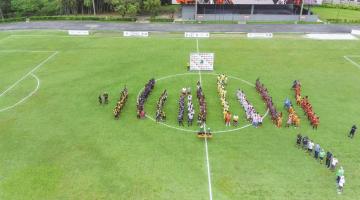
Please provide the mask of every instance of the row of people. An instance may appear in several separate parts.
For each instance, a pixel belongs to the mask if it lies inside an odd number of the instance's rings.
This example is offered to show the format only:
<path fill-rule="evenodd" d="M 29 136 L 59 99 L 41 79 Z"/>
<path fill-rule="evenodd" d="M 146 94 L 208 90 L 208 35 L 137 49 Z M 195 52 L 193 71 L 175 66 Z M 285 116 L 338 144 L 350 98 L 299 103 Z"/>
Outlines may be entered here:
<path fill-rule="evenodd" d="M 286 98 L 284 105 L 284 108 L 287 110 L 288 114 L 288 119 L 286 125 L 286 127 L 292 126 L 292 125 L 296 127 L 299 127 L 300 125 L 300 119 L 296 112 L 295 111 L 295 110 L 289 98 Z"/>
<path fill-rule="evenodd" d="M 120 92 L 120 97 L 113 111 L 113 112 L 115 119 L 118 119 L 120 115 L 121 111 L 125 105 L 128 98 L 128 91 L 126 87 L 125 87 L 121 93 Z"/>
<path fill-rule="evenodd" d="M 229 110 L 229 103 L 226 98 L 226 94 L 227 92 L 225 88 L 226 84 L 227 86 L 227 81 L 228 79 L 226 75 L 222 74 L 217 77 L 217 90 L 220 97 L 221 106 L 223 107 L 224 118 L 225 120 L 225 115 Z"/>
<path fill-rule="evenodd" d="M 151 78 L 148 82 L 144 87 L 143 91 L 141 93 L 138 97 L 137 102 L 137 116 L 138 118 L 142 118 L 145 117 L 144 105 L 149 95 L 154 88 L 155 84 L 155 79 Z"/>
<path fill-rule="evenodd" d="M 256 81 L 256 89 L 259 94 L 260 94 L 268 109 L 270 113 L 273 123 L 279 128 L 282 126 L 282 112 L 278 113 L 274 104 L 273 103 L 272 98 L 269 94 L 267 88 L 260 82 L 259 77 Z"/>
<path fill-rule="evenodd" d="M 237 100 L 238 100 L 245 111 L 246 117 L 246 119 L 252 123 L 253 125 L 253 126 L 257 127 L 261 125 L 263 120 L 262 116 L 257 112 L 256 111 L 254 107 L 248 100 L 244 92 L 239 89 L 238 89 L 236 93 Z"/>
<path fill-rule="evenodd" d="M 200 125 L 204 125 L 206 123 L 207 111 L 207 106 L 205 98 L 205 94 L 204 96 L 200 81 L 198 81 L 197 84 L 197 97 L 199 102 L 199 106 L 198 123 Z"/>
<path fill-rule="evenodd" d="M 157 122 L 161 121 L 165 121 L 166 119 L 166 114 L 164 110 L 164 106 L 167 99 L 167 91 L 166 88 L 159 98 L 158 103 L 157 101 L 156 112 L 156 120 Z"/>
<path fill-rule="evenodd" d="M 331 170 L 331 171 L 335 171 L 337 166 L 339 162 L 337 158 L 329 151 L 325 152 L 324 148 L 321 148 L 320 144 L 316 143 L 316 144 L 309 138 L 306 136 L 303 137 L 301 134 L 298 134 L 296 138 L 296 144 L 298 147 L 303 149 L 309 153 L 309 155 L 313 156 L 315 160 L 319 160 L 320 164 L 323 164 L 324 158 L 325 160 L 325 166 Z M 345 181 L 344 174 L 344 170 L 342 166 L 337 170 L 336 175 L 337 176 L 336 181 L 338 188 L 338 192 L 342 192 Z"/>
<path fill-rule="evenodd" d="M 300 105 L 308 118 L 309 121 L 313 128 L 313 129 L 317 129 L 317 128 L 319 124 L 320 123 L 319 118 L 313 110 L 311 103 L 309 101 L 308 96 L 302 97 L 301 94 L 301 84 L 299 80 L 294 80 L 292 88 L 294 89 L 295 93 L 295 98 L 298 105 Z"/>
<path fill-rule="evenodd" d="M 185 100 L 186 94 L 182 93 L 181 94 L 179 98 L 179 103 L 178 118 L 178 122 L 179 126 L 184 126 L 183 122 L 184 118 L 185 108 Z"/>
<path fill-rule="evenodd" d="M 192 96 L 190 92 L 188 92 L 187 104 L 188 118 L 188 126 L 192 126 L 193 122 L 193 117 L 194 119 L 195 112 L 192 100 Z"/>

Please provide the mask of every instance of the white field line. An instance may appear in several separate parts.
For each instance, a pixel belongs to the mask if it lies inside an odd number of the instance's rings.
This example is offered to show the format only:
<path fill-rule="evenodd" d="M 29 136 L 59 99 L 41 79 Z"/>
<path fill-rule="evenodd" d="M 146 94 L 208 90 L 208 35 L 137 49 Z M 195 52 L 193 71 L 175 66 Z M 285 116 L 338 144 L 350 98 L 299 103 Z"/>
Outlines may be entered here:
<path fill-rule="evenodd" d="M 359 64 L 351 59 L 350 57 L 360 57 L 360 55 L 358 56 L 344 56 L 345 59 L 360 69 L 360 64 Z"/>
<path fill-rule="evenodd" d="M 4 108 L 1 108 L 0 111 L 1 112 L 11 109 L 22 103 L 32 96 L 32 95 L 36 93 L 40 86 L 40 82 L 39 78 L 35 75 L 31 73 L 30 75 L 34 78 L 36 79 L 37 83 L 37 84 L 36 88 L 25 97 L 19 101 L 12 105 Z"/>
<path fill-rule="evenodd" d="M 0 50 L 0 54 L 1 52 L 12 53 L 16 53 L 18 52 L 23 53 L 21 52 L 26 53 L 54 53 L 57 51 L 53 51 L 39 50 L 30 50 L 22 49 L 19 49 L 15 50 Z"/>
<path fill-rule="evenodd" d="M 212 200 L 212 192 L 211 179 L 211 175 L 209 159 L 208 146 L 207 138 L 205 137 L 204 143 L 205 145 L 205 149 L 206 163 L 207 169 L 208 183 L 209 195 L 209 199 Z M 198 70 L 199 76 L 200 87 L 201 85 L 202 87 L 202 81 L 201 70 Z M 199 44 L 198 39 L 196 39 L 196 43 L 197 53 L 199 53 Z M 204 129 L 206 132 L 206 123 L 204 123 Z"/>
<path fill-rule="evenodd" d="M 30 75 L 36 70 L 47 62 L 51 59 L 56 55 L 58 54 L 58 51 L 56 51 L 48 57 L 46 59 L 36 66 L 26 74 L 23 76 L 13 84 L 0 94 L 0 97 L 7 93 L 9 91 L 22 81 L 28 76 Z"/>

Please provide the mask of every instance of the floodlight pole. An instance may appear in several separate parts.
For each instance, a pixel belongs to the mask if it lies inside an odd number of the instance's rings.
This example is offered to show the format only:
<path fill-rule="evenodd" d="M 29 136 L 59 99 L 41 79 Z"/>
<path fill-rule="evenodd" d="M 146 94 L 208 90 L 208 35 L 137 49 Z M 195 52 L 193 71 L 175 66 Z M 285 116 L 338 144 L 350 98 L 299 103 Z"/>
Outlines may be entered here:
<path fill-rule="evenodd" d="M 198 10 L 197 5 L 197 0 L 195 0 L 195 19 L 197 22 L 197 8 Z"/>
<path fill-rule="evenodd" d="M 93 14 L 96 15 L 95 2 L 95 0 L 92 0 L 93 6 Z"/>
<path fill-rule="evenodd" d="M 301 4 L 300 14 L 299 17 L 299 21 L 301 21 L 302 15 L 304 4 L 304 0 L 301 0 L 302 3 Z"/>

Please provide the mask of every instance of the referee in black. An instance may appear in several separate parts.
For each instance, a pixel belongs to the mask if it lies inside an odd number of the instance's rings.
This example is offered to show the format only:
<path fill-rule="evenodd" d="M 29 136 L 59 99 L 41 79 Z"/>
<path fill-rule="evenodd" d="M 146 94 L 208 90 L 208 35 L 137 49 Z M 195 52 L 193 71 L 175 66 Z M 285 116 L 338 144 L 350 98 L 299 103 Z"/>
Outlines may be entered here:
<path fill-rule="evenodd" d="M 353 125 L 351 128 L 351 129 L 348 136 L 349 137 L 352 139 L 354 136 L 357 128 L 356 125 Z"/>

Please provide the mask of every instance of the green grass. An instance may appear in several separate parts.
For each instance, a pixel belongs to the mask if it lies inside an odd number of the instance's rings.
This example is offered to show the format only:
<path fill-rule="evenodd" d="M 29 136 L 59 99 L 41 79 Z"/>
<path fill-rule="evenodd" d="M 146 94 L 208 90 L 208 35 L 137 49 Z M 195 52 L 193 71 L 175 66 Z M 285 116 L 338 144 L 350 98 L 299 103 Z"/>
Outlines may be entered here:
<path fill-rule="evenodd" d="M 185 73 L 185 65 L 188 61 L 189 53 L 196 51 L 196 40 L 177 37 L 157 36 L 145 39 L 135 38 L 109 37 L 118 33 L 99 33 L 92 37 L 64 37 L 64 32 L 0 32 L 0 40 L 12 34 L 24 36 L 13 36 L 0 42 L 0 50 L 36 50 L 59 51 L 57 55 L 34 73 L 41 79 L 40 90 L 27 101 L 11 110 L 0 113 L 0 199 L 193 199 L 208 199 L 208 184 L 205 157 L 204 142 L 191 133 L 171 129 L 149 120 L 136 120 L 136 95 L 150 78 L 158 78 L 173 74 Z M 308 95 L 316 112 L 322 118 L 319 130 L 313 131 L 299 108 L 295 108 L 301 115 L 301 125 L 300 129 L 286 128 L 276 129 L 267 116 L 262 127 L 257 129 L 251 127 L 234 132 L 216 134 L 208 143 L 213 193 L 214 199 L 355 199 L 360 195 L 359 138 L 350 141 L 346 136 L 351 124 L 360 122 L 356 117 L 360 110 L 358 102 L 360 86 L 360 70 L 344 59 L 343 55 L 353 55 L 360 51 L 360 41 L 317 41 L 285 36 L 267 40 L 252 40 L 244 38 L 220 38 L 199 40 L 200 52 L 215 52 L 215 73 L 224 73 L 244 79 L 253 83 L 258 76 L 268 88 L 277 107 L 287 116 L 282 108 L 282 102 L 287 96 L 293 100 L 293 93 L 290 89 L 293 79 L 300 79 L 303 86 L 303 95 Z M 328 150 L 332 151 L 345 169 L 347 181 L 343 195 L 336 195 L 335 175 L 293 145 L 298 132 L 309 136 Z M 177 102 L 181 88 L 191 86 L 194 92 L 198 75 L 193 74 L 159 81 L 145 106 L 149 115 L 154 115 L 155 103 L 162 91 L 167 88 L 169 95 L 165 108 L 168 117 L 167 124 L 176 126 Z M 45 54 L 14 53 L 7 55 L 0 53 L 1 91 L 49 55 Z M 216 89 L 216 77 L 203 72 L 202 79 L 209 108 L 208 126 L 215 130 L 227 130 L 222 123 L 221 109 Z M 229 109 L 243 117 L 243 112 L 234 97 L 235 90 L 241 87 L 258 111 L 264 113 L 265 107 L 255 89 L 235 79 L 230 79 L 228 87 Z M 37 83 L 29 77 L 0 99 L 0 109 L 33 90 Z M 113 119 L 112 110 L 124 85 L 129 88 L 129 100 L 118 121 Z M 105 106 L 98 105 L 97 96 L 102 90 L 110 93 L 110 104 Z M 246 125 L 245 120 L 241 119 L 240 126 Z M 27 36 L 31 34 L 49 36 Z"/>
<path fill-rule="evenodd" d="M 317 7 L 313 7 L 311 10 L 317 15 L 318 15 L 321 20 L 336 19 L 355 20 L 360 20 L 360 12 L 359 10 L 355 10 L 336 8 Z"/>

